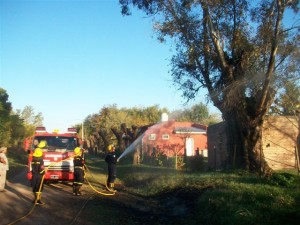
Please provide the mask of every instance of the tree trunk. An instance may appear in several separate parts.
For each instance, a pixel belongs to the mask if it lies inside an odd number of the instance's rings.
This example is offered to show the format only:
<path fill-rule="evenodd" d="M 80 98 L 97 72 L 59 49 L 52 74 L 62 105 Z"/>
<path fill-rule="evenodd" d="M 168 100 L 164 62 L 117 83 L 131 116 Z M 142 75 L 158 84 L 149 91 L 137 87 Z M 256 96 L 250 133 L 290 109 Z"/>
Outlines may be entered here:
<path fill-rule="evenodd" d="M 256 118 L 252 120 L 248 120 L 238 121 L 241 117 L 241 113 L 236 113 L 230 112 L 226 118 L 227 141 L 228 157 L 228 164 L 229 168 L 234 169 L 242 169 L 266 175 L 270 175 L 272 171 L 268 165 L 264 157 L 261 144 L 262 138 L 262 132 L 263 120 L 261 119 L 259 120 Z"/>
<path fill-rule="evenodd" d="M 107 135 L 105 131 L 106 130 L 101 130 L 101 128 L 98 132 L 99 137 L 101 137 L 103 144 L 104 142 L 105 152 L 107 148 L 110 143 L 108 139 L 107 140 Z"/>
<path fill-rule="evenodd" d="M 226 136 L 227 141 L 228 157 L 228 164 L 227 164 L 230 169 L 241 168 L 246 169 L 246 165 L 244 159 L 243 161 L 243 156 L 245 152 L 243 147 L 241 135 L 241 130 L 238 123 L 237 122 L 234 115 L 230 115 L 226 121 L 226 130 L 227 138 Z"/>
<path fill-rule="evenodd" d="M 133 165 L 139 165 L 141 162 L 141 146 L 139 145 L 137 145 L 137 147 L 135 151 L 134 150 L 133 161 Z"/>
<path fill-rule="evenodd" d="M 118 144 L 118 145 L 120 152 L 124 152 L 124 151 L 126 148 L 126 146 L 122 137 L 123 134 L 121 129 L 120 131 L 118 130 L 114 127 L 111 128 L 111 129 L 117 140 Z"/>

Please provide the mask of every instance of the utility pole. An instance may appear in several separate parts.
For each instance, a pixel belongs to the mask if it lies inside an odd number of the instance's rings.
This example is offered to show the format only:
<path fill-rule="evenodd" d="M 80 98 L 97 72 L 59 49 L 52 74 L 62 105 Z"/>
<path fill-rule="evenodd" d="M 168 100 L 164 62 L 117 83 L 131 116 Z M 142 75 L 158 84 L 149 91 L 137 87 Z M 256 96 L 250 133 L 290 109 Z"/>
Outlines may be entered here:
<path fill-rule="evenodd" d="M 82 141 L 84 141 L 84 125 L 83 127 L 84 122 L 82 122 Z"/>

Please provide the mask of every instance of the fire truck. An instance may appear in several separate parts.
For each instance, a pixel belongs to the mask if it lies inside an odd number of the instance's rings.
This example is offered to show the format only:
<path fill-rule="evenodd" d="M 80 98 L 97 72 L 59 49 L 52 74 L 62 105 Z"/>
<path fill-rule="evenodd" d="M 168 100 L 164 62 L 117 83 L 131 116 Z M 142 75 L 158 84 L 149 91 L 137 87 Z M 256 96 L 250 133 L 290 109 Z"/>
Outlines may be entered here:
<path fill-rule="evenodd" d="M 65 133 L 59 133 L 58 130 L 51 133 L 47 132 L 45 127 L 37 127 L 34 135 L 31 140 L 31 144 L 28 153 L 29 153 L 28 160 L 28 168 L 27 179 L 30 180 L 32 179 L 31 168 L 32 155 L 34 151 L 34 146 L 33 144 L 35 140 L 39 141 L 46 141 L 47 144 L 45 148 L 43 148 L 43 159 L 45 168 L 48 168 L 47 172 L 44 178 L 45 181 L 72 181 L 74 177 L 73 175 L 74 171 L 73 158 L 74 152 L 74 148 L 80 145 L 78 136 L 76 128 L 68 128 L 68 131 Z"/>

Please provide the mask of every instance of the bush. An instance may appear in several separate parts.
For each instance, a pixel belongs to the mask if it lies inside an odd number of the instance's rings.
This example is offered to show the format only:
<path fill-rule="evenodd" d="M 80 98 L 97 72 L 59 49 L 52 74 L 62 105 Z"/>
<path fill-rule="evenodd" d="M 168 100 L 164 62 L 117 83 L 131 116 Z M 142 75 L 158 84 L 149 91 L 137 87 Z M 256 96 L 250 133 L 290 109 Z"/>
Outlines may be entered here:
<path fill-rule="evenodd" d="M 300 179 L 297 176 L 289 173 L 284 172 L 282 173 L 276 173 L 272 174 L 272 175 L 269 180 L 271 184 L 276 185 L 285 186 L 287 187 L 291 185 L 297 180 Z"/>
<path fill-rule="evenodd" d="M 196 172 L 205 171 L 205 167 L 204 158 L 201 154 L 200 156 L 194 156 L 189 158 L 189 162 L 190 162 L 189 164 L 191 171 Z"/>

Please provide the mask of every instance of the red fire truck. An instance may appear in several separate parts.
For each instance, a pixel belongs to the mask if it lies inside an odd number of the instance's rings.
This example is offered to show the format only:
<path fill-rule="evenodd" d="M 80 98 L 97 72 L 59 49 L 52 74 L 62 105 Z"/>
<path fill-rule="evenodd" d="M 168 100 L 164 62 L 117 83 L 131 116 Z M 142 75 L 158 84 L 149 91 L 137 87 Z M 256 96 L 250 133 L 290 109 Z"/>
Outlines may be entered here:
<path fill-rule="evenodd" d="M 32 155 L 34 150 L 34 146 L 33 144 L 34 140 L 42 141 L 46 141 L 47 144 L 45 148 L 42 149 L 43 151 L 44 166 L 48 169 L 43 180 L 48 181 L 70 181 L 74 178 L 73 174 L 74 170 L 73 160 L 72 156 L 74 155 L 74 148 L 80 145 L 78 136 L 76 128 L 68 128 L 68 131 L 65 133 L 58 133 L 58 130 L 51 133 L 47 132 L 45 127 L 37 127 L 34 135 L 31 141 L 30 149 L 28 151 L 29 155 L 28 160 L 28 170 L 27 177 L 30 181 L 32 179 L 31 170 L 31 165 Z"/>

